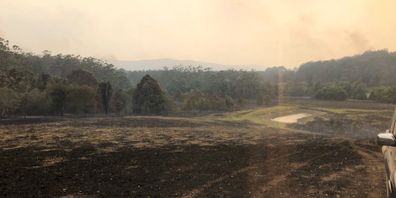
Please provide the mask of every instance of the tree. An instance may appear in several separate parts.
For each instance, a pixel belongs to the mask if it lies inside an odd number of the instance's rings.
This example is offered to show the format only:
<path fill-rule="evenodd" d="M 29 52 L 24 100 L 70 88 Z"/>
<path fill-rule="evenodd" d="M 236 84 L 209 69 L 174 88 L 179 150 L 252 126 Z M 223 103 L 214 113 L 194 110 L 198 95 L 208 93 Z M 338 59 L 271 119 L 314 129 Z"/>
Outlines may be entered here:
<path fill-rule="evenodd" d="M 207 99 L 202 92 L 197 91 L 193 91 L 184 95 L 183 105 L 183 109 L 186 110 L 209 110 L 208 107 L 208 101 Z"/>
<path fill-rule="evenodd" d="M 54 112 L 62 116 L 63 116 L 65 108 L 65 104 L 67 96 L 67 88 L 64 83 L 60 82 L 53 82 L 50 87 L 49 90 L 49 94 L 51 99 L 52 105 L 51 105 Z"/>
<path fill-rule="evenodd" d="M 17 93 L 13 90 L 5 87 L 1 88 L 0 89 L 0 116 L 1 118 L 6 117 L 15 112 L 15 111 L 18 107 L 20 102 L 20 98 Z"/>
<path fill-rule="evenodd" d="M 266 82 L 266 83 L 259 84 L 255 94 L 256 94 L 256 104 L 259 106 L 264 105 L 262 104 L 269 105 L 272 101 L 276 96 L 277 96 L 275 88 L 273 87 L 272 86 L 270 83 Z"/>
<path fill-rule="evenodd" d="M 32 73 L 25 71 L 20 71 L 16 69 L 12 69 L 8 70 L 1 70 L 0 73 L 0 86 L 5 87 L 7 87 L 21 93 L 31 90 L 34 84 L 34 77 Z"/>
<path fill-rule="evenodd" d="M 69 113 L 74 113 L 78 114 L 85 113 L 94 113 L 96 109 L 96 100 L 95 98 L 96 94 L 95 90 L 91 87 L 84 85 L 82 86 L 75 85 L 68 87 L 67 97 L 66 99 L 65 110 Z"/>
<path fill-rule="evenodd" d="M 315 98 L 325 100 L 343 100 L 347 99 L 348 96 L 346 91 L 340 86 L 334 85 L 327 85 L 329 86 L 325 86 L 318 91 L 315 96 Z"/>
<path fill-rule="evenodd" d="M 256 102 L 257 106 L 262 106 L 264 103 L 264 98 L 262 94 L 260 93 L 258 94 L 257 94 L 256 98 Z"/>
<path fill-rule="evenodd" d="M 100 97 L 101 102 L 104 110 L 105 114 L 108 114 L 110 101 L 112 94 L 112 87 L 110 83 L 108 82 L 102 82 L 101 84 L 100 82 L 98 89 Z"/>
<path fill-rule="evenodd" d="M 293 96 L 297 97 L 309 95 L 308 91 L 308 87 L 307 83 L 302 83 L 290 82 L 285 85 L 285 94 L 289 96 Z"/>
<path fill-rule="evenodd" d="M 353 85 L 352 86 L 351 93 L 350 97 L 354 99 L 358 99 L 363 100 L 367 99 L 367 88 L 365 84 L 360 82 L 355 82 L 351 84 Z"/>
<path fill-rule="evenodd" d="M 381 102 L 390 103 L 396 103 L 396 87 L 392 86 L 383 86 L 379 87 L 374 87 L 370 93 L 369 99 Z"/>
<path fill-rule="evenodd" d="M 133 112 L 137 114 L 165 114 L 171 109 L 165 95 L 158 83 L 158 82 L 149 75 L 145 75 L 138 84 L 133 96 Z"/>
<path fill-rule="evenodd" d="M 225 95 L 224 101 L 225 99 L 225 104 L 227 109 L 230 109 L 234 107 L 235 106 L 235 102 L 233 98 L 227 95 L 226 97 Z"/>
<path fill-rule="evenodd" d="M 42 90 L 46 89 L 47 85 L 51 78 L 51 76 L 47 74 L 43 74 L 45 73 L 41 74 L 38 78 L 36 82 L 36 87 L 42 91 Z"/>
<path fill-rule="evenodd" d="M 80 70 L 74 70 L 69 74 L 66 77 L 70 84 L 84 85 L 90 86 L 92 87 L 97 86 L 98 83 L 96 79 L 93 74 L 84 70 L 78 69 Z"/>
<path fill-rule="evenodd" d="M 22 96 L 20 107 L 20 111 L 24 113 L 26 115 L 40 115 L 47 114 L 49 111 L 50 106 L 50 102 L 46 92 L 38 90 L 39 89 L 34 89 Z"/>
<path fill-rule="evenodd" d="M 222 97 L 213 95 L 207 95 L 201 92 L 197 91 L 193 91 L 184 95 L 183 100 L 183 110 L 189 110 L 189 111 L 193 110 L 206 111 L 219 110 L 223 111 L 225 110 L 229 110 L 235 107 L 237 105 L 236 104 L 233 99 L 229 96 Z"/>
<path fill-rule="evenodd" d="M 110 105 L 112 110 L 117 113 L 121 113 L 128 112 L 128 105 L 129 101 L 132 102 L 130 97 L 127 92 L 123 91 L 122 89 L 118 89 L 113 95 L 111 101 L 111 105 Z"/>

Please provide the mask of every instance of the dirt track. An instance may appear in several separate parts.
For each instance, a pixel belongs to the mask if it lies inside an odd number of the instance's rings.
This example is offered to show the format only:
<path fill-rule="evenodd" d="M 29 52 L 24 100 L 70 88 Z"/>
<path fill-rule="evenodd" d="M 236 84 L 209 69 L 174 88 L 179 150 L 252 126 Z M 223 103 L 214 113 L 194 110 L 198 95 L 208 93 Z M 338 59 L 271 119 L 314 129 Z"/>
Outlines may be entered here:
<path fill-rule="evenodd" d="M 116 118 L 69 119 L 61 121 L 33 124 L 6 125 L 0 126 L 0 197 L 143 197 L 285 197 L 384 197 L 383 166 L 379 147 L 374 144 L 371 138 L 357 140 L 294 132 L 290 130 L 276 129 L 245 122 L 232 122 L 194 118 L 136 117 Z"/>

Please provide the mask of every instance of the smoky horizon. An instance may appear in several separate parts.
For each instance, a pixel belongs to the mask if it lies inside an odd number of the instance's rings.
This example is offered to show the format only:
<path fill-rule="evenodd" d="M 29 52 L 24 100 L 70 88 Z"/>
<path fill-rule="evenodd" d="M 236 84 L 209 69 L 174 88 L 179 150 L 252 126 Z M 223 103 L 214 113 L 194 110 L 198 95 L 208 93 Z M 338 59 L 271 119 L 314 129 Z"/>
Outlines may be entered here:
<path fill-rule="evenodd" d="M 37 1 L 3 0 L 0 4 L 0 36 L 7 39 L 29 52 L 40 53 L 46 49 L 53 53 L 74 54 L 97 57 L 111 62 L 165 59 L 188 60 L 234 66 L 238 69 L 252 69 L 261 70 L 267 67 L 283 65 L 288 68 L 294 68 L 309 61 L 333 59 L 362 53 L 369 50 L 387 49 L 391 51 L 396 50 L 396 39 L 393 35 L 396 31 L 396 14 L 392 8 L 396 7 L 396 2 L 390 0 L 338 1 L 270 1 L 266 0 L 242 1 L 237 0 L 229 1 L 220 0 L 212 1 L 158 1 L 154 0 L 142 1 L 57 1 L 41 0 Z"/>

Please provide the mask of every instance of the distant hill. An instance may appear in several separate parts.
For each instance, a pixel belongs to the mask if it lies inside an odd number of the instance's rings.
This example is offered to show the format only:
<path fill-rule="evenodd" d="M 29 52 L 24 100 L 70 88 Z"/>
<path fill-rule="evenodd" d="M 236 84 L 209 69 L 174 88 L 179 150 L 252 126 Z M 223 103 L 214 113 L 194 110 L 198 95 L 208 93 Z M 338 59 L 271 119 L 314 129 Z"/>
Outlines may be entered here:
<path fill-rule="evenodd" d="M 384 85 L 396 85 L 396 52 L 389 52 L 386 50 L 378 50 L 376 51 L 368 51 L 362 54 L 342 58 L 333 60 L 320 61 L 308 62 L 301 65 L 296 72 L 295 76 L 298 81 L 302 81 L 316 83 L 322 83 L 340 81 L 359 81 L 371 86 Z"/>
<path fill-rule="evenodd" d="M 135 61 L 119 60 L 108 60 L 108 62 L 113 64 L 117 67 L 127 70 L 135 71 L 138 70 L 157 70 L 162 69 L 165 67 L 171 68 L 174 66 L 201 66 L 205 68 L 208 67 L 214 70 L 237 69 L 241 69 L 242 67 L 240 66 L 226 65 L 214 63 L 197 61 L 191 60 L 186 60 L 166 59 L 152 59 L 148 60 L 139 60 Z M 246 66 L 243 67 L 246 68 Z"/>

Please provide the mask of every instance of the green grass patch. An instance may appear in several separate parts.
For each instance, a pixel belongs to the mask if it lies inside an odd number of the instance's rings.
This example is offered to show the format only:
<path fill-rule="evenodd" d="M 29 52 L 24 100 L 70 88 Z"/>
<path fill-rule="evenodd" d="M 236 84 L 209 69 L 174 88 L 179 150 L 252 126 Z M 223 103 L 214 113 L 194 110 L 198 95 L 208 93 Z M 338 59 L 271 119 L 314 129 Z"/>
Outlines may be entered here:
<path fill-rule="evenodd" d="M 264 107 L 251 110 L 247 110 L 234 112 L 224 114 L 224 116 L 219 118 L 220 117 L 216 117 L 216 119 L 226 121 L 243 121 L 250 122 L 256 124 L 264 125 L 268 127 L 277 128 L 282 128 L 282 129 L 286 128 L 286 124 L 273 121 L 271 121 L 272 118 L 277 117 L 282 115 L 282 113 L 293 111 L 298 109 L 298 106 L 286 105 L 277 105 L 279 106 L 268 107 Z"/>

